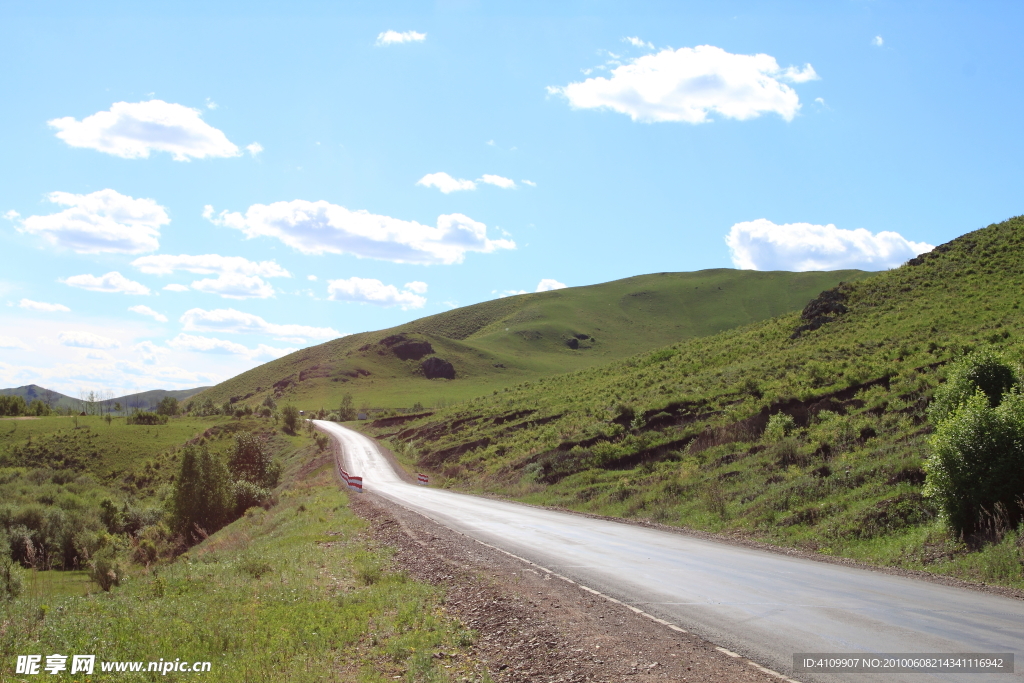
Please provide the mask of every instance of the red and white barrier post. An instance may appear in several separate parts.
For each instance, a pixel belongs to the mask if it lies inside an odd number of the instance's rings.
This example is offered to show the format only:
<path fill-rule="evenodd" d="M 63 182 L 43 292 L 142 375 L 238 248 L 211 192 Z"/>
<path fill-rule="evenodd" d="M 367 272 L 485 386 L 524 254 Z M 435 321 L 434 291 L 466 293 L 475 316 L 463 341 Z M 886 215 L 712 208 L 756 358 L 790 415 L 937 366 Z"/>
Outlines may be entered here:
<path fill-rule="evenodd" d="M 429 485 L 428 476 L 424 474 L 417 474 L 418 484 L 424 486 Z"/>
<path fill-rule="evenodd" d="M 349 489 L 362 492 L 363 488 L 362 477 L 351 475 L 343 468 L 339 467 L 342 478 L 345 482 Z"/>

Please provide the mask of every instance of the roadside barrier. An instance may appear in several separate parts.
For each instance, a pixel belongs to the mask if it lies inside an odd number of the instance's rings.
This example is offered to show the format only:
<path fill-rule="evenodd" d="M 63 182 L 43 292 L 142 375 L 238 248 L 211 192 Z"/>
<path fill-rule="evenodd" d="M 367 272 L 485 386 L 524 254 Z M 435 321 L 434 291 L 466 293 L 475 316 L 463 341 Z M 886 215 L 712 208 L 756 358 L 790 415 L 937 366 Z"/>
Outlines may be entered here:
<path fill-rule="evenodd" d="M 429 484 L 428 476 L 424 474 L 417 474 L 418 484 L 425 486 Z"/>
<path fill-rule="evenodd" d="M 363 488 L 362 477 L 351 475 L 345 470 L 339 467 L 341 475 L 346 484 L 350 489 L 362 492 Z"/>

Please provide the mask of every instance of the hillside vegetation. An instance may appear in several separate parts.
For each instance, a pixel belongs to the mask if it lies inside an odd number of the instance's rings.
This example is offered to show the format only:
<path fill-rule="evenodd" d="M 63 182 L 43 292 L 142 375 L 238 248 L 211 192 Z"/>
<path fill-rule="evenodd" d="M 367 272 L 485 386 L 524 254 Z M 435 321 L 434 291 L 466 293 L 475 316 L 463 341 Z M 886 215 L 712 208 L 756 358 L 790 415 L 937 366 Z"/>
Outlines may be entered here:
<path fill-rule="evenodd" d="M 502 298 L 428 317 L 386 330 L 356 334 L 302 350 L 242 374 L 193 397 L 195 401 L 259 404 L 267 395 L 309 410 L 337 408 L 343 395 L 351 392 L 359 407 L 410 408 L 417 404 L 432 406 L 466 399 L 527 380 L 600 365 L 685 339 L 705 336 L 801 308 L 817 293 L 842 281 L 854 281 L 869 275 L 860 271 L 794 273 L 741 271 L 719 269 L 688 273 L 665 273 L 639 276 L 603 284 Z"/>
<path fill-rule="evenodd" d="M 469 491 L 497 493 L 529 502 L 716 531 L 870 561 L 1024 586 L 1017 532 L 997 518 L 971 537 L 953 537 L 938 520 L 936 501 L 922 495 L 931 426 L 926 411 L 935 388 L 943 381 L 948 362 L 972 350 L 990 350 L 1014 361 L 1021 359 L 1024 286 L 1024 216 L 965 235 L 894 270 L 827 290 L 802 310 L 705 337 L 692 339 L 596 367 L 520 383 L 450 408 L 377 420 L 366 430 L 386 440 L 410 466 L 430 471 L 447 486 Z"/>

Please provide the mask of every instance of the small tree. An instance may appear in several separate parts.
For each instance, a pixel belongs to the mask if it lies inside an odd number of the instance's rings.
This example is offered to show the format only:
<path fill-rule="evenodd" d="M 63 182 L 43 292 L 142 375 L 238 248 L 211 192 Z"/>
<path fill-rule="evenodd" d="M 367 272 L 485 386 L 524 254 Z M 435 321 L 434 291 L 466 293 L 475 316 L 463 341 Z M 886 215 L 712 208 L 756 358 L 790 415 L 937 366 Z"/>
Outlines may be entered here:
<path fill-rule="evenodd" d="M 979 389 L 984 393 L 991 407 L 996 407 L 1000 402 L 1003 395 L 1012 387 L 1020 384 L 1020 377 L 1017 369 L 990 350 L 985 349 L 965 356 L 950 365 L 946 381 L 936 391 L 928 411 L 929 417 L 936 424 L 949 417 L 961 406 L 967 403 Z"/>
<path fill-rule="evenodd" d="M 299 410 L 294 406 L 288 405 L 283 407 L 281 414 L 284 425 L 284 429 L 290 433 L 294 434 L 297 430 L 299 419 Z"/>
<path fill-rule="evenodd" d="M 353 398 L 351 394 L 347 393 L 343 396 L 338 413 L 339 420 L 340 422 L 355 420 L 357 416 L 356 410 L 353 405 Z"/>
<path fill-rule="evenodd" d="M 169 396 L 165 396 L 159 403 L 156 412 L 161 415 L 174 416 L 178 414 L 179 410 L 179 403 L 176 398 Z"/>
<path fill-rule="evenodd" d="M 259 437 L 249 432 L 244 432 L 237 435 L 235 439 L 235 447 L 229 459 L 228 466 L 233 476 L 237 479 L 250 482 L 259 487 L 269 489 L 277 485 L 280 473 L 280 466 L 273 461 L 264 441 Z"/>
<path fill-rule="evenodd" d="M 197 527 L 208 533 L 212 533 L 228 523 L 234 507 L 234 491 L 229 472 L 222 459 L 210 453 L 206 446 L 197 447 L 190 445 L 182 450 L 182 459 L 172 495 L 173 522 L 177 530 L 190 537 L 197 532 Z"/>

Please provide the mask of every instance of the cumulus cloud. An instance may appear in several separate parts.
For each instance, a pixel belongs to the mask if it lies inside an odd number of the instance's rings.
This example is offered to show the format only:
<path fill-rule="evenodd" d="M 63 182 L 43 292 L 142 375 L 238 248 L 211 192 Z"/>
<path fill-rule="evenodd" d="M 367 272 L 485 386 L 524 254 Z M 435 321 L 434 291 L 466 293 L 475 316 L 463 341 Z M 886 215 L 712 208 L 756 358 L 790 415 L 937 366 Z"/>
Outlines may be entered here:
<path fill-rule="evenodd" d="M 48 125 L 58 130 L 57 137 L 74 147 L 88 148 L 124 158 L 148 158 L 152 150 L 171 153 L 175 161 L 188 161 L 192 158 L 221 157 L 236 156 L 240 153 L 237 146 L 230 142 L 223 132 L 204 122 L 198 109 L 156 99 L 137 103 L 119 102 L 112 105 L 109 111 L 102 111 L 78 121 L 72 117 L 59 118 L 48 121 Z"/>
<path fill-rule="evenodd" d="M 111 349 L 118 348 L 122 345 L 117 340 L 85 331 L 65 331 L 59 333 L 57 336 L 59 343 L 65 346 L 82 348 L 97 349 Z"/>
<path fill-rule="evenodd" d="M 628 115 L 633 121 L 705 123 L 711 114 L 739 120 L 755 118 L 765 113 L 776 113 L 786 120 L 792 120 L 800 108 L 797 92 L 781 81 L 800 83 L 819 78 L 811 65 L 781 69 L 774 57 L 765 54 L 747 55 L 732 54 L 714 46 L 704 45 L 692 48 L 666 49 L 627 61 L 612 70 L 610 78 L 595 77 L 561 87 L 549 86 L 548 93 L 564 95 L 574 109 L 605 108 Z"/>
<path fill-rule="evenodd" d="M 88 274 L 79 275 L 60 280 L 64 284 L 86 290 L 113 293 L 121 293 L 133 295 L 150 295 L 150 289 L 143 284 L 128 279 L 115 270 L 99 277 Z"/>
<path fill-rule="evenodd" d="M 552 279 L 541 279 L 534 292 L 543 292 L 566 288 L 567 285 L 556 280 Z"/>
<path fill-rule="evenodd" d="M 514 189 L 516 186 L 515 182 L 511 179 L 496 175 L 489 174 L 484 174 L 478 181 L 481 182 L 499 187 L 503 189 Z"/>
<path fill-rule="evenodd" d="M 455 191 L 476 190 L 476 185 L 473 180 L 457 179 L 444 172 L 438 172 L 425 175 L 415 183 L 417 185 L 428 187 L 435 187 L 443 193 L 447 194 Z"/>
<path fill-rule="evenodd" d="M 291 277 L 290 273 L 273 260 L 259 262 L 251 261 L 243 257 L 231 257 L 215 254 L 193 255 L 176 255 L 162 254 L 141 257 L 132 261 L 132 265 L 144 273 L 154 275 L 168 275 L 178 271 L 184 271 L 201 274 L 237 274 L 267 277 Z"/>
<path fill-rule="evenodd" d="M 417 294 L 424 294 L 428 291 L 428 286 L 426 283 L 419 281 L 407 282 L 403 287 L 405 289 L 413 292 Z"/>
<path fill-rule="evenodd" d="M 188 286 L 176 283 L 172 283 L 167 285 L 162 288 L 166 291 L 181 292 L 185 292 L 190 290 Z"/>
<path fill-rule="evenodd" d="M 70 312 L 70 308 L 62 304 L 39 302 L 24 298 L 19 302 L 19 307 L 31 310 L 46 312 Z"/>
<path fill-rule="evenodd" d="M 140 354 L 145 364 L 155 364 L 159 362 L 161 355 L 167 352 L 167 349 L 158 346 L 151 341 L 147 340 L 133 346 L 132 350 Z M 167 320 L 164 317 L 164 322 Z"/>
<path fill-rule="evenodd" d="M 884 45 L 884 41 L 881 35 L 876 35 L 872 41 L 872 44 L 878 47 L 882 47 Z"/>
<path fill-rule="evenodd" d="M 4 335 L 0 335 L 0 349 L 19 350 L 31 350 L 30 347 L 18 338 Z"/>
<path fill-rule="evenodd" d="M 178 351 L 188 351 L 208 353 L 238 355 L 250 358 L 265 357 L 278 358 L 298 350 L 293 348 L 278 348 L 263 344 L 259 344 L 255 349 L 251 349 L 239 343 L 221 339 L 181 333 L 167 342 L 168 346 Z"/>
<path fill-rule="evenodd" d="M 385 46 L 393 44 L 397 44 L 413 42 L 422 42 L 427 38 L 426 33 L 419 33 L 415 31 L 397 32 L 393 30 L 388 30 L 377 35 L 376 46 Z"/>
<path fill-rule="evenodd" d="M 896 267 L 913 257 L 933 249 L 931 244 L 909 241 L 898 233 L 885 231 L 874 234 L 863 228 L 852 230 L 840 229 L 833 225 L 820 225 L 801 223 L 777 225 L 765 219 L 738 223 L 731 228 L 726 240 L 734 265 L 739 269 L 805 271 L 821 271 L 845 269 L 880 270 Z"/>
<path fill-rule="evenodd" d="M 537 187 L 537 183 L 533 181 L 525 179 L 524 178 L 521 182 L 526 185 L 532 187 Z"/>
<path fill-rule="evenodd" d="M 53 245 L 69 248 L 79 253 L 141 253 L 158 249 L 160 228 L 171 221 L 166 210 L 151 199 L 137 199 L 123 195 L 110 188 L 85 195 L 80 195 L 64 192 L 53 192 L 46 196 L 50 202 L 70 208 L 54 214 L 29 217 L 23 220 L 18 228 L 20 232 L 42 236 Z"/>
<path fill-rule="evenodd" d="M 310 274 L 312 275 L 307 275 L 307 280 L 312 281 L 317 281 L 318 279 L 319 278 L 315 275 Z"/>
<path fill-rule="evenodd" d="M 235 273 L 227 273 L 215 278 L 208 278 L 191 282 L 192 289 L 207 293 L 217 294 L 224 298 L 237 299 L 259 298 L 264 299 L 274 297 L 274 288 L 258 276 L 252 276 Z"/>
<path fill-rule="evenodd" d="M 233 309 L 223 309 L 207 310 L 196 308 L 184 312 L 180 319 L 186 331 L 244 333 L 254 333 L 277 337 L 292 337 L 322 339 L 331 339 L 344 336 L 333 328 L 316 327 L 294 324 L 276 324 L 265 321 L 262 317 Z"/>
<path fill-rule="evenodd" d="M 136 305 L 128 308 L 129 311 L 152 317 L 157 321 L 164 323 L 168 322 L 168 318 L 149 307 L 144 305 Z"/>
<path fill-rule="evenodd" d="M 259 154 L 264 150 L 263 146 L 259 142 L 254 142 L 248 145 L 244 148 L 250 153 L 251 157 L 255 157 Z"/>
<path fill-rule="evenodd" d="M 623 41 L 627 42 L 634 46 L 639 48 L 654 49 L 654 45 L 650 42 L 646 42 L 638 37 L 634 36 L 630 37 L 623 38 Z"/>
<path fill-rule="evenodd" d="M 314 202 L 295 200 L 267 205 L 259 204 L 251 205 L 245 214 L 223 211 L 216 217 L 212 206 L 205 207 L 204 216 L 218 225 L 225 225 L 241 231 L 249 238 L 264 236 L 272 237 L 305 254 L 344 253 L 402 263 L 435 264 L 462 263 L 467 252 L 491 252 L 501 249 L 515 249 L 515 243 L 510 240 L 492 240 L 488 238 L 486 225 L 461 214 L 446 214 L 438 217 L 436 227 L 371 213 L 364 210 L 354 211 L 323 201 Z"/>
<path fill-rule="evenodd" d="M 364 303 L 369 303 L 382 306 L 400 306 L 404 310 L 412 308 L 420 308 L 426 303 L 426 299 L 418 294 L 407 285 L 405 290 L 400 290 L 393 285 L 386 285 L 379 280 L 354 277 L 346 279 L 328 280 L 328 299 L 338 301 L 346 301 Z M 418 290 L 422 284 L 425 292 L 425 283 L 412 283 Z"/>

